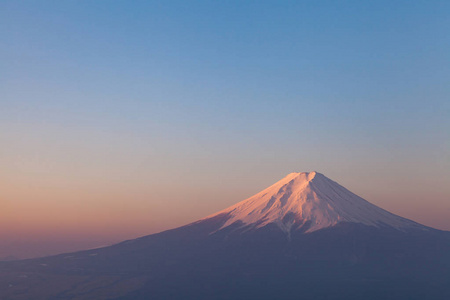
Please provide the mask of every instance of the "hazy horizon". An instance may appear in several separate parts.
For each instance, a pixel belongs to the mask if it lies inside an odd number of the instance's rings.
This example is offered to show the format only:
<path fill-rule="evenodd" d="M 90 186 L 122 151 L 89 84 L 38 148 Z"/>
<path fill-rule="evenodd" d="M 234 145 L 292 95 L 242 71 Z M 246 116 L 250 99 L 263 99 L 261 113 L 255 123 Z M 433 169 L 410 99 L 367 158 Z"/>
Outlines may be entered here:
<path fill-rule="evenodd" d="M 70 221 L 60 228 L 48 227 L 34 229 L 32 226 L 20 228 L 24 231 L 9 232 L 5 231 L 3 235 L 3 241 L 0 254 L 0 259 L 10 256 L 20 259 L 38 257 L 94 248 L 111 245 L 122 241 L 139 237 L 182 226 L 216 212 L 227 207 L 218 207 L 214 210 L 194 205 L 191 210 L 177 211 L 168 213 L 179 217 L 160 221 L 150 228 L 147 227 L 148 223 L 144 221 L 134 219 L 130 216 L 124 214 L 125 218 L 118 216 L 112 220 L 113 224 L 107 227 L 103 224 L 90 223 L 86 225 L 78 223 L 71 226 Z M 435 218 L 434 223 L 421 222 L 421 219 L 425 220 L 429 217 L 440 216 L 434 208 L 418 211 L 422 202 L 416 198 L 410 198 L 412 207 L 395 207 L 395 198 L 393 204 L 388 210 L 388 199 L 385 198 L 380 207 L 391 212 L 428 226 L 443 230 L 450 230 L 446 225 L 445 218 L 448 212 L 442 212 L 442 220 Z M 282 177 L 256 190 L 251 194 L 235 201 L 229 201 L 228 206 L 241 201 L 266 188 Z M 207 197 L 218 199 L 217 195 L 203 195 L 203 200 L 200 196 L 196 199 L 207 201 Z M 220 199 L 227 200 L 224 196 L 228 190 L 219 191 Z M 379 205 L 381 204 L 368 200 L 374 204 Z M 407 216 L 406 212 L 414 216 L 414 217 Z M 204 213 L 199 216 L 199 211 Z M 405 211 L 402 215 L 399 211 Z"/>

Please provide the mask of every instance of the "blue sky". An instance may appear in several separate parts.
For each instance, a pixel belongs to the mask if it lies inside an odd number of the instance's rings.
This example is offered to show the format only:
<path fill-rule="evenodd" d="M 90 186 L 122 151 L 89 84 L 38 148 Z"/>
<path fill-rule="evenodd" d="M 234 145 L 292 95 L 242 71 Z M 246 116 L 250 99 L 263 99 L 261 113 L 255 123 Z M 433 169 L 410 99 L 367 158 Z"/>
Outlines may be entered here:
<path fill-rule="evenodd" d="M 239 201 L 293 171 L 317 170 L 382 207 L 429 224 L 450 229 L 450 188 L 450 22 L 449 1 L 79 1 L 2 1 L 0 5 L 0 143 L 0 178 L 4 184 L 3 199 L 8 203 L 10 214 L 34 204 L 40 196 L 49 207 L 58 203 L 63 211 L 68 210 L 73 200 L 65 199 L 64 192 L 119 194 L 115 202 L 128 201 L 131 210 L 142 211 L 152 206 L 139 228 L 159 228 L 191 220 Z M 24 186 L 33 186 L 35 198 L 16 191 Z M 43 187 L 62 189 L 59 193 L 38 194 Z M 80 216 L 96 201 L 91 200 L 78 207 Z M 174 214 L 174 206 L 195 207 Z M 168 188 L 176 180 L 180 192 Z M 155 191 L 166 200 L 150 195 Z M 129 193 L 144 198 L 136 201 Z"/>

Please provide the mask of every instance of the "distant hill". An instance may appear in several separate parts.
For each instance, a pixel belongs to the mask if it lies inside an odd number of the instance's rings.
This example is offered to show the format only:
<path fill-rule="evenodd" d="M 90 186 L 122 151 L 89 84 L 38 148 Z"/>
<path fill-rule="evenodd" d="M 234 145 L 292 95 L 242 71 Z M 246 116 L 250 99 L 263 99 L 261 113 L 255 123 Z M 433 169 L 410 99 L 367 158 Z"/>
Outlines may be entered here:
<path fill-rule="evenodd" d="M 20 259 L 14 256 L 10 255 L 5 257 L 0 257 L 0 261 L 12 261 Z"/>

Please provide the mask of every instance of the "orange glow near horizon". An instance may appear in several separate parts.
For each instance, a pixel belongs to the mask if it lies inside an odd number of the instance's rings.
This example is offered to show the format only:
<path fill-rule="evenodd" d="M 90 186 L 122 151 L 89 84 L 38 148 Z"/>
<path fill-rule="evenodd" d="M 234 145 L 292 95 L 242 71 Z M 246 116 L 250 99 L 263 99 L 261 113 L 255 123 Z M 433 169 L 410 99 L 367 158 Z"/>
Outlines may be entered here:
<path fill-rule="evenodd" d="M 1 201 L 0 220 L 0 258 L 12 254 L 24 258 L 53 254 L 102 246 L 180 226 L 206 216 L 244 199 L 272 184 L 280 178 L 273 179 L 262 186 L 260 179 L 225 178 L 214 186 L 210 184 L 197 186 L 179 181 L 180 177 L 172 176 L 167 177 L 167 181 L 159 186 L 149 184 L 147 188 L 137 185 L 135 193 L 131 193 L 131 187 L 117 186 L 80 189 L 80 185 L 75 186 L 54 183 L 52 187 L 43 184 L 43 179 L 25 185 L 25 189 L 10 181 L 2 187 L 1 196 L 8 201 Z M 447 217 L 449 211 L 437 206 L 427 206 L 418 191 L 426 192 L 432 190 L 433 186 L 405 190 L 401 185 L 395 184 L 401 190 L 393 191 L 386 186 L 382 189 L 370 188 L 364 185 L 356 185 L 358 178 L 347 178 L 351 185 L 339 182 L 364 198 L 392 212 L 425 224 L 443 229 L 450 229 Z M 443 198 L 446 194 L 435 194 L 435 198 Z M 174 185 L 170 178 L 178 183 Z"/>

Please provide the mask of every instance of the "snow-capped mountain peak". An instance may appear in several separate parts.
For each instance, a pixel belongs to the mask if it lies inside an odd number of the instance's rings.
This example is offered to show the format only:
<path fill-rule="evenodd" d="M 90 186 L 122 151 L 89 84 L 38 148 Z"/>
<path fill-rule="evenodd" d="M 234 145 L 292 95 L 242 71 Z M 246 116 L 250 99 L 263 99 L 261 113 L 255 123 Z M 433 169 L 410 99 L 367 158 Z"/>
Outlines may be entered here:
<path fill-rule="evenodd" d="M 240 227 L 260 228 L 272 223 L 276 224 L 279 228 L 288 233 L 301 228 L 306 232 L 310 232 L 336 225 L 341 222 L 359 223 L 371 226 L 381 227 L 386 226 L 395 228 L 400 230 L 421 227 L 421 225 L 383 210 L 351 192 L 318 172 L 304 172 L 300 173 L 291 173 L 276 183 L 253 196 L 213 215 L 206 219 L 220 215 L 228 216 L 221 229 L 237 223 Z"/>

